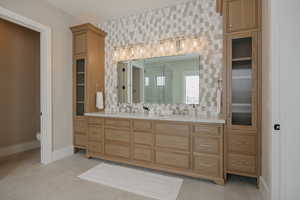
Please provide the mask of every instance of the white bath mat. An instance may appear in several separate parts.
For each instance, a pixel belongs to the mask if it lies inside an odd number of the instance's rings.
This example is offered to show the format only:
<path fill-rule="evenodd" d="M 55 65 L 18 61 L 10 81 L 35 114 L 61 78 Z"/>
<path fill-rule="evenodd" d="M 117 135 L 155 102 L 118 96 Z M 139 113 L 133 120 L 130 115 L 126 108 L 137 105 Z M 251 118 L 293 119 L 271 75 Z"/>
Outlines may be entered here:
<path fill-rule="evenodd" d="M 182 184 L 183 180 L 179 178 L 171 177 L 158 174 L 151 172 L 147 172 L 142 170 L 134 169 L 128 167 L 124 167 L 116 165 L 108 164 L 103 163 L 95 167 L 80 175 L 79 178 L 90 181 L 109 186 L 140 195 L 160 200 L 176 200 L 178 194 Z"/>

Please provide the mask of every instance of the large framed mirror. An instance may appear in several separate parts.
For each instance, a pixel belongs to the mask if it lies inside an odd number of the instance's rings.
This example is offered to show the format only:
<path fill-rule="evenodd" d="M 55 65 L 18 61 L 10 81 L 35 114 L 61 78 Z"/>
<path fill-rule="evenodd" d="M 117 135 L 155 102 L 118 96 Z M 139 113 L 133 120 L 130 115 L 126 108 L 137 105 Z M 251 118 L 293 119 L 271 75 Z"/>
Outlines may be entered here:
<path fill-rule="evenodd" d="M 184 55 L 168 56 L 133 60 L 117 62 L 118 80 L 118 97 L 119 103 L 134 103 L 157 104 L 199 104 L 200 76 L 200 56 L 197 54 L 186 54 Z"/>

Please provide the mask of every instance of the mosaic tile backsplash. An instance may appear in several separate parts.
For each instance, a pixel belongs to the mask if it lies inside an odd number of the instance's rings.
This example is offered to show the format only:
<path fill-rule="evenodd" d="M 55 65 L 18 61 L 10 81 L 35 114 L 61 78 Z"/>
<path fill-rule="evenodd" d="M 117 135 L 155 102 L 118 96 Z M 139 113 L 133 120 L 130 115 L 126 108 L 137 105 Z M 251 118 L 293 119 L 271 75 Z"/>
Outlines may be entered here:
<path fill-rule="evenodd" d="M 216 11 L 216 0 L 193 0 L 165 8 L 152 10 L 139 14 L 133 15 L 118 19 L 111 19 L 100 25 L 101 29 L 108 33 L 105 46 L 105 101 L 106 111 L 111 112 L 128 112 L 129 110 L 133 112 L 143 112 L 143 105 L 139 104 L 131 105 L 118 104 L 117 85 L 117 67 L 114 58 L 114 50 L 119 47 L 140 44 L 150 44 L 162 40 L 183 36 L 197 35 L 199 38 L 203 38 L 204 43 L 203 48 L 194 51 L 201 56 L 200 67 L 200 103 L 195 110 L 199 113 L 204 114 L 210 114 L 215 112 L 217 108 L 217 95 L 218 81 L 222 76 L 222 55 L 223 41 L 222 18 Z M 152 104 L 147 106 L 151 108 L 152 112 L 159 114 L 169 112 L 176 114 L 189 114 L 194 111 L 190 105 L 164 105 Z M 186 52 L 180 52 L 181 54 Z"/>

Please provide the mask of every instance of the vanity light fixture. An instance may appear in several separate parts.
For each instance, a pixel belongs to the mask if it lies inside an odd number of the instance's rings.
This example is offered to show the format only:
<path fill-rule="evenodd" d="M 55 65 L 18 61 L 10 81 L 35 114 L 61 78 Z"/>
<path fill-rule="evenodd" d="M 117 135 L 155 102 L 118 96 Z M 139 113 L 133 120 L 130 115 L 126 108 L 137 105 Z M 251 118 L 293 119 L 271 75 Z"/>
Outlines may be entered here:
<path fill-rule="evenodd" d="M 175 55 L 179 53 L 189 53 L 194 52 L 200 50 L 203 46 L 203 39 L 199 36 L 193 35 L 195 36 L 182 36 L 174 38 L 169 39 L 161 40 L 156 43 L 143 44 L 139 44 L 114 48 L 113 58 L 116 62 L 118 61 L 132 59 L 163 56 L 171 55 Z"/>

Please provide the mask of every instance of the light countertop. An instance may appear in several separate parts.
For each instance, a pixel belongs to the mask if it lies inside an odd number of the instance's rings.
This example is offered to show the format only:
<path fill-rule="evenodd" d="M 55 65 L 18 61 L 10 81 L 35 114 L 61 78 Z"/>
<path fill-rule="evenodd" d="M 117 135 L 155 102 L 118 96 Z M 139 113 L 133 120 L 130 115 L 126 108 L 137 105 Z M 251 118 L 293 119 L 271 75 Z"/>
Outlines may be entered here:
<path fill-rule="evenodd" d="M 167 115 L 163 116 L 159 115 L 154 115 L 139 113 L 125 113 L 117 112 L 113 113 L 105 112 L 96 112 L 94 113 L 85 113 L 85 116 L 99 117 L 120 118 L 138 119 L 153 120 L 177 121 L 185 122 L 202 123 L 213 123 L 224 124 L 225 120 L 219 117 L 215 116 L 199 115 L 195 116 L 185 115 Z"/>

